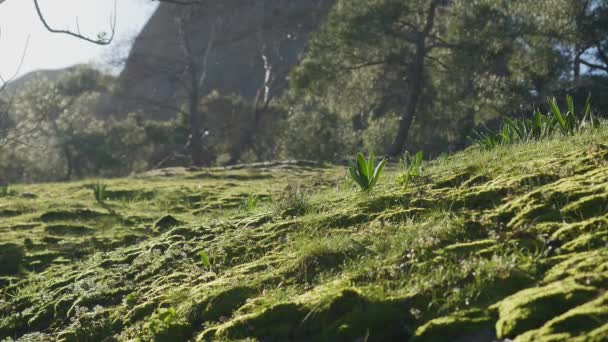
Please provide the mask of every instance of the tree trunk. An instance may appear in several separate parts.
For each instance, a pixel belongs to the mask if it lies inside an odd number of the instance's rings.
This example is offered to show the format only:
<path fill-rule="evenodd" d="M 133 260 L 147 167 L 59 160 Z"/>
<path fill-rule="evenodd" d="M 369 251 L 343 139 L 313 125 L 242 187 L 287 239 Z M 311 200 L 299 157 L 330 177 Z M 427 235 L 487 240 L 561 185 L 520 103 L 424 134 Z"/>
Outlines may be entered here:
<path fill-rule="evenodd" d="M 420 97 L 424 89 L 424 56 L 419 56 L 421 52 L 417 52 L 415 62 L 410 66 L 408 94 L 406 102 L 406 106 L 401 116 L 397 135 L 393 143 L 390 147 L 388 153 L 389 157 L 395 157 L 399 155 L 404 151 L 410 128 L 416 113 Z"/>
<path fill-rule="evenodd" d="M 63 144 L 62 148 L 66 162 L 66 171 L 65 180 L 68 181 L 72 178 L 73 166 L 73 159 L 71 153 L 68 146 Z"/>
<path fill-rule="evenodd" d="M 259 107 L 260 98 L 261 96 L 259 91 L 254 101 L 252 111 L 252 120 L 251 125 L 242 132 L 238 140 L 232 144 L 231 151 L 230 155 L 231 155 L 230 159 L 226 165 L 233 165 L 239 162 L 242 155 L 245 150 L 254 143 L 254 138 L 258 128 L 261 118 L 262 113 L 266 111 L 268 108 L 269 103 L 267 102 L 262 105 L 262 107 Z"/>
<path fill-rule="evenodd" d="M 417 32 L 418 36 L 415 49 L 415 54 L 413 62 L 409 64 L 408 71 L 408 95 L 406 101 L 406 106 L 402 114 L 397 135 L 393 143 L 387 152 L 389 157 L 396 157 L 404 151 L 410 128 L 417 111 L 419 100 L 424 91 L 425 85 L 424 75 L 425 73 L 425 58 L 428 52 L 426 43 L 426 39 L 430 36 L 434 26 L 436 10 L 440 3 L 440 0 L 433 0 L 427 13 L 427 17 L 424 29 L 420 32 Z"/>
<path fill-rule="evenodd" d="M 199 109 L 200 92 L 198 86 L 198 81 L 196 77 L 192 77 L 193 81 L 192 88 L 189 95 L 189 108 L 190 144 L 190 149 L 192 161 L 195 166 L 203 166 L 205 161 L 204 161 L 202 141 L 202 124 Z"/>

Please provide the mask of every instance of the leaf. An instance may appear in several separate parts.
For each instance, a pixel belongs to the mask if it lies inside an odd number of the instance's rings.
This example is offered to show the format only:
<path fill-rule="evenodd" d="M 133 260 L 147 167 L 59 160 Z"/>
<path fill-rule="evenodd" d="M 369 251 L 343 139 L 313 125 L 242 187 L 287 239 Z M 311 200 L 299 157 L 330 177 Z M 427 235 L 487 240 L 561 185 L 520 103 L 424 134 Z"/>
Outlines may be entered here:
<path fill-rule="evenodd" d="M 206 268 L 210 270 L 211 268 L 211 264 L 209 256 L 203 251 L 202 251 L 197 254 L 200 256 L 201 261 Z"/>
<path fill-rule="evenodd" d="M 369 175 L 367 171 L 367 163 L 362 153 L 359 152 L 357 155 L 358 169 L 359 173 L 363 176 L 364 176 L 367 181 L 369 179 Z"/>
<path fill-rule="evenodd" d="M 363 180 L 363 176 L 359 173 L 355 165 L 349 169 L 351 178 L 357 183 L 362 190 L 367 190 L 367 183 Z"/>
<path fill-rule="evenodd" d="M 370 151 L 369 158 L 367 166 L 367 171 L 368 179 L 370 180 L 370 184 L 373 177 L 375 160 L 374 152 L 372 151 Z"/>
<path fill-rule="evenodd" d="M 568 109 L 568 112 L 575 116 L 574 105 L 573 96 L 567 95 L 566 100 Z"/>
<path fill-rule="evenodd" d="M 581 125 L 585 125 L 587 121 L 590 121 L 591 126 L 593 126 L 593 116 L 591 113 L 591 95 L 589 92 L 589 94 L 586 101 L 583 118 L 583 123 L 582 121 Z"/>
<path fill-rule="evenodd" d="M 561 112 L 559 108 L 555 99 L 549 99 L 548 101 L 555 119 L 556 119 L 562 130 L 566 130 L 567 128 L 567 124 L 564 117 Z"/>
<path fill-rule="evenodd" d="M 387 159 L 383 159 L 377 166 L 374 171 L 372 180 L 370 184 L 370 188 L 374 187 L 375 185 L 378 181 L 380 177 L 387 162 Z"/>

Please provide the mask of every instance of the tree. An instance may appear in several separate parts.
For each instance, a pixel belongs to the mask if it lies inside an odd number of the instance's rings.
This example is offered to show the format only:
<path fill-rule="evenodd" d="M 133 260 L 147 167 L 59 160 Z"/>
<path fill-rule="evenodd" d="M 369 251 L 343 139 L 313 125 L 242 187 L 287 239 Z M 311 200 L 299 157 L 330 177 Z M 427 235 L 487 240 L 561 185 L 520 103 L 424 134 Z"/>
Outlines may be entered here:
<path fill-rule="evenodd" d="M 550 92 L 551 81 L 557 81 L 563 71 L 563 58 L 553 37 L 543 28 L 550 19 L 552 27 L 563 23 L 570 12 L 561 7 L 566 0 L 525 1 L 455 0 L 417 0 L 413 1 L 381 0 L 359 1 L 338 1 L 322 30 L 314 37 L 305 60 L 292 75 L 292 89 L 304 95 L 321 97 L 338 111 L 354 113 L 370 113 L 374 116 L 382 116 L 388 113 L 399 113 L 399 128 L 387 154 L 394 157 L 402 152 L 412 134 L 412 125 L 417 124 L 415 131 L 453 126 L 455 122 L 469 126 L 474 125 L 473 113 L 485 110 L 497 113 L 507 107 L 516 108 L 521 104 L 530 104 Z"/>
<path fill-rule="evenodd" d="M 97 70 L 84 67 L 78 67 L 63 76 L 56 82 L 51 82 L 45 79 L 36 79 L 29 83 L 26 87 L 15 96 L 14 111 L 15 121 L 19 122 L 30 123 L 30 133 L 23 143 L 28 146 L 49 152 L 57 150 L 65 163 L 63 179 L 70 180 L 73 176 L 82 177 L 85 165 L 85 160 L 93 158 L 88 139 L 83 139 L 83 135 L 99 132 L 102 128 L 102 122 L 94 117 L 90 109 L 95 102 L 100 92 L 105 91 L 109 80 Z"/>

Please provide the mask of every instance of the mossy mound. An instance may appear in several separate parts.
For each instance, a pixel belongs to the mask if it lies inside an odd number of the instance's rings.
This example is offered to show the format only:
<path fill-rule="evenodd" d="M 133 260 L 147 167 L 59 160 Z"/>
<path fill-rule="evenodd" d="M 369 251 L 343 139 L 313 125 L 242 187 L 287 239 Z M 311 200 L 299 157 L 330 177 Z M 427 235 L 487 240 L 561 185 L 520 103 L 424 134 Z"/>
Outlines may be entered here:
<path fill-rule="evenodd" d="M 602 129 L 589 134 L 527 145 L 501 147 L 491 151 L 470 150 L 427 163 L 423 177 L 412 179 L 407 189 L 398 183 L 400 171 L 389 167 L 379 187 L 364 195 L 344 180 L 344 168 L 292 163 L 262 164 L 225 169 L 165 169 L 126 179 L 107 180 L 108 191 L 114 192 L 103 205 L 96 202 L 85 182 L 15 186 L 17 191 L 37 194 L 35 199 L 10 198 L 10 208 L 21 214 L 5 217 L 0 238 L 0 260 L 16 260 L 0 264 L 14 268 L 0 272 L 0 339 L 83 341 L 90 340 L 182 340 L 341 341 L 436 340 L 473 341 L 509 340 L 520 341 L 606 341 L 608 332 L 608 130 Z M 255 195 L 257 204 L 246 201 Z"/>
<path fill-rule="evenodd" d="M 12 275 L 17 274 L 20 270 L 24 257 L 24 251 L 22 246 L 16 244 L 8 243 L 0 244 L 0 275 Z"/>

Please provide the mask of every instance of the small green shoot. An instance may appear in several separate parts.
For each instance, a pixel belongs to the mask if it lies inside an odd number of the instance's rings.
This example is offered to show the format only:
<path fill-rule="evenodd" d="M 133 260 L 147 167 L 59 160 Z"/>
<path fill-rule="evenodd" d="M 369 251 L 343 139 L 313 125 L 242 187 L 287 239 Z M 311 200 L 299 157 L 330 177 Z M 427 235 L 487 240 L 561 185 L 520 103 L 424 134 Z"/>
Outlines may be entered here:
<path fill-rule="evenodd" d="M 600 124 L 599 119 L 592 113 L 591 106 L 591 98 L 588 96 L 583 112 L 578 114 L 575 112 L 574 99 L 570 96 L 566 96 L 566 102 L 567 106 L 565 112 L 560 109 L 556 99 L 548 99 L 548 103 L 550 110 L 547 114 L 542 114 L 538 109 L 533 113 L 531 118 L 527 119 L 517 119 L 505 118 L 498 132 L 495 133 L 486 128 L 482 131 L 475 131 L 472 140 L 483 149 L 489 150 L 497 146 L 543 140 L 552 137 L 557 133 L 566 136 L 575 135 L 588 128 L 597 128 Z"/>
<path fill-rule="evenodd" d="M 95 183 L 92 187 L 94 197 L 97 203 L 103 204 L 106 198 L 106 193 L 107 185 L 99 182 Z"/>
<path fill-rule="evenodd" d="M 407 188 L 413 178 L 422 176 L 423 161 L 423 152 L 421 151 L 417 152 L 415 155 L 411 156 L 407 150 L 401 163 L 402 167 L 405 172 L 401 177 L 400 182 Z"/>
<path fill-rule="evenodd" d="M 377 183 L 387 162 L 385 158 L 375 167 L 375 157 L 373 152 L 371 152 L 367 161 L 363 154 L 359 152 L 357 155 L 357 159 L 353 166 L 349 169 L 351 178 L 357 183 L 362 191 L 367 192 L 371 190 Z"/>
<path fill-rule="evenodd" d="M 209 270 L 211 270 L 211 264 L 210 259 L 207 253 L 203 251 L 200 251 L 198 254 L 203 265 Z"/>
<path fill-rule="evenodd" d="M 252 211 L 256 209 L 258 204 L 259 198 L 256 194 L 250 193 L 247 198 L 243 198 L 243 202 L 241 206 L 244 210 L 248 211 Z"/>

